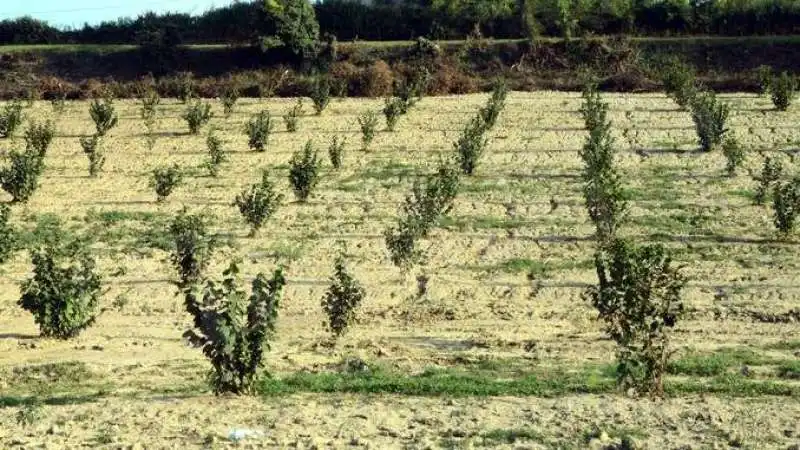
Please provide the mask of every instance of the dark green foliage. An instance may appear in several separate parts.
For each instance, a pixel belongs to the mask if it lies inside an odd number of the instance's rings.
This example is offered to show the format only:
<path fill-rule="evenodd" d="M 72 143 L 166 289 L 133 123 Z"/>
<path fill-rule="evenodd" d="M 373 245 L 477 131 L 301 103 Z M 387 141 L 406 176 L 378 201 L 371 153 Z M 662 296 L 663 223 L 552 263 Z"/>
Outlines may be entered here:
<path fill-rule="evenodd" d="M 10 165 L 0 169 L 0 186 L 12 196 L 14 203 L 19 202 L 24 203 L 28 201 L 38 187 L 38 180 L 44 169 L 44 162 L 42 157 L 34 150 L 29 149 L 23 152 L 18 152 L 13 150 L 7 155 Z"/>
<path fill-rule="evenodd" d="M 723 136 L 729 130 L 725 127 L 729 112 L 729 107 L 724 103 L 718 100 L 713 92 L 708 91 L 697 94 L 691 103 L 692 115 L 700 145 L 702 150 L 706 152 L 716 149 L 722 142 Z"/>
<path fill-rule="evenodd" d="M 219 172 L 219 167 L 222 163 L 227 161 L 228 159 L 225 153 L 222 140 L 214 134 L 213 128 L 209 133 L 206 140 L 206 144 L 208 152 L 208 159 L 205 164 L 206 167 L 212 177 L 216 177 Z"/>
<path fill-rule="evenodd" d="M 202 216 L 189 214 L 185 207 L 170 224 L 169 231 L 173 243 L 169 258 L 179 275 L 179 280 L 176 284 L 179 288 L 184 289 L 196 284 L 200 281 L 212 255 L 216 243 L 209 235 L 206 223 Z"/>
<path fill-rule="evenodd" d="M 459 138 L 454 144 L 459 164 L 463 173 L 467 175 L 472 175 L 480 158 L 485 150 L 488 143 L 488 139 L 484 137 L 487 130 L 487 124 L 484 120 L 484 114 L 481 112 L 473 117 L 462 132 Z"/>
<path fill-rule="evenodd" d="M 249 148 L 262 153 L 269 141 L 269 137 L 273 128 L 273 123 L 269 111 L 265 110 L 259 113 L 250 119 L 246 126 L 246 132 L 248 136 L 248 142 Z"/>
<path fill-rule="evenodd" d="M 96 177 L 99 172 L 102 168 L 105 162 L 105 158 L 100 148 L 100 136 L 96 134 L 89 137 L 84 137 L 80 138 L 80 144 L 89 161 L 89 173 L 90 177 Z"/>
<path fill-rule="evenodd" d="M 756 190 L 755 199 L 755 203 L 758 205 L 763 205 L 767 198 L 767 196 L 773 186 L 781 177 L 783 173 L 783 168 L 781 162 L 770 157 L 766 157 L 763 164 L 760 176 L 754 179 L 760 183 Z"/>
<path fill-rule="evenodd" d="M 494 83 L 494 85 L 491 97 L 489 99 L 486 106 L 480 109 L 480 114 L 488 130 L 492 129 L 495 125 L 500 114 L 505 106 L 505 102 L 508 92 L 508 88 L 504 81 L 500 80 Z"/>
<path fill-rule="evenodd" d="M 260 183 L 252 185 L 236 196 L 233 206 L 237 206 L 241 214 L 245 220 L 251 227 L 250 236 L 254 236 L 261 227 L 276 211 L 283 199 L 283 195 L 275 192 L 275 185 L 269 180 L 268 171 L 264 170 L 262 174 L 262 178 Z"/>
<path fill-rule="evenodd" d="M 207 103 L 202 103 L 199 99 L 189 106 L 183 115 L 182 118 L 186 121 L 189 128 L 190 134 L 198 134 L 201 128 L 210 121 L 212 116 L 211 109 L 211 105 Z"/>
<path fill-rule="evenodd" d="M 230 85 L 225 88 L 222 94 L 221 99 L 223 106 L 224 116 L 227 118 L 231 116 L 233 112 L 235 105 L 239 98 L 239 93 L 238 89 Z"/>
<path fill-rule="evenodd" d="M 330 287 L 323 297 L 321 305 L 328 319 L 326 326 L 335 338 L 342 336 L 348 327 L 355 319 L 355 310 L 364 298 L 366 293 L 363 287 L 349 273 L 346 268 L 344 258 L 340 256 L 336 261 Z"/>
<path fill-rule="evenodd" d="M 773 78 L 769 86 L 770 93 L 772 102 L 778 111 L 786 111 L 792 103 L 797 87 L 797 80 L 795 77 L 784 71 L 780 76 Z"/>
<path fill-rule="evenodd" d="M 614 238 L 617 229 L 626 214 L 627 206 L 623 193 L 621 178 L 614 166 L 614 142 L 610 132 L 611 128 L 610 122 L 606 120 L 608 105 L 602 101 L 593 86 L 588 86 L 584 92 L 585 102 L 581 110 L 589 132 L 586 142 L 579 154 L 584 163 L 582 177 L 584 182 L 583 193 L 590 218 L 596 226 L 597 237 L 601 244 Z"/>
<path fill-rule="evenodd" d="M 609 245 L 595 254 L 595 263 L 599 285 L 588 288 L 585 295 L 599 312 L 599 317 L 605 324 L 605 330 L 617 345 L 617 381 L 623 389 L 633 389 L 636 393 L 657 396 L 663 396 L 663 377 L 669 358 L 669 329 L 673 328 L 685 310 L 680 295 L 686 281 L 677 268 L 673 267 L 671 257 L 662 245 L 652 245 L 639 247 L 621 240 L 615 240 Z"/>
<path fill-rule="evenodd" d="M 666 94 L 671 98 L 683 109 L 689 107 L 697 92 L 696 79 L 694 68 L 688 65 L 676 57 L 671 57 L 660 63 L 657 70 L 660 75 Z"/>
<path fill-rule="evenodd" d="M 118 118 L 114 107 L 110 98 L 106 98 L 102 102 L 98 99 L 93 100 L 90 106 L 90 115 L 95 124 L 96 129 L 98 136 L 104 136 L 110 130 L 118 124 Z"/>
<path fill-rule="evenodd" d="M 206 280 L 202 288 L 188 288 L 184 290 L 186 311 L 193 316 L 193 327 L 183 335 L 195 347 L 199 347 L 210 361 L 213 368 L 210 378 L 211 385 L 215 393 L 250 394 L 258 371 L 263 363 L 263 352 L 270 349 L 269 341 L 274 337 L 281 292 L 286 283 L 282 269 L 275 270 L 270 280 L 261 272 L 253 280 L 250 296 L 240 287 L 238 264 L 232 261 L 225 271 L 221 282 Z"/>
<path fill-rule="evenodd" d="M 18 100 L 5 105 L 2 114 L 0 114 L 0 138 L 4 138 L 11 137 L 22 122 L 22 105 Z"/>
<path fill-rule="evenodd" d="M 407 106 L 402 99 L 395 97 L 385 98 L 385 104 L 383 111 L 386 121 L 386 127 L 387 131 L 394 131 L 394 128 L 401 115 L 406 113 Z"/>
<path fill-rule="evenodd" d="M 758 81 L 760 91 L 762 95 L 767 95 L 770 91 L 770 86 L 773 76 L 773 72 L 771 67 L 767 65 L 760 65 L 756 70 L 756 74 Z"/>
<path fill-rule="evenodd" d="M 459 186 L 459 171 L 453 162 L 445 160 L 440 162 L 436 173 L 428 176 L 422 181 L 416 181 L 412 187 L 412 191 L 405 199 L 397 226 L 387 229 L 384 234 L 385 240 L 392 262 L 397 266 L 403 268 L 411 267 L 422 255 L 415 249 L 415 241 L 419 238 L 424 238 L 437 223 L 442 215 L 447 214 L 452 208 Z"/>
<path fill-rule="evenodd" d="M 9 222 L 11 210 L 9 206 L 5 204 L 0 204 L 0 264 L 6 262 L 17 248 L 17 244 L 18 240 L 16 231 Z"/>
<path fill-rule="evenodd" d="M 329 158 L 332 166 L 336 169 L 341 168 L 343 162 L 344 146 L 345 148 L 346 139 L 340 139 L 339 136 L 334 136 L 328 149 Z"/>
<path fill-rule="evenodd" d="M 26 149 L 34 151 L 40 158 L 44 158 L 49 147 L 55 135 L 55 127 L 52 121 L 47 121 L 43 123 L 32 122 L 25 132 L 24 139 L 26 143 Z"/>
<path fill-rule="evenodd" d="M 287 114 L 283 116 L 286 127 L 287 132 L 296 132 L 298 128 L 298 121 L 300 116 L 302 115 L 303 103 L 302 99 L 298 99 L 294 107 L 291 108 Z"/>
<path fill-rule="evenodd" d="M 307 141 L 302 152 L 296 152 L 290 161 L 289 179 L 296 197 L 299 202 L 306 202 L 319 180 L 319 171 L 321 164 L 317 153 L 314 149 L 311 141 Z"/>
<path fill-rule="evenodd" d="M 153 170 L 153 175 L 150 184 L 155 189 L 157 196 L 157 201 L 160 202 L 164 201 L 182 181 L 182 176 L 180 168 L 176 163 L 171 166 L 166 166 L 157 168 Z"/>
<path fill-rule="evenodd" d="M 800 209 L 800 177 L 796 177 L 789 181 L 776 183 L 774 187 L 773 196 L 773 205 L 774 217 L 773 221 L 780 234 L 787 235 L 793 231 L 795 224 L 796 215 Z"/>
<path fill-rule="evenodd" d="M 731 137 L 727 137 L 723 142 L 722 147 L 722 152 L 726 159 L 726 171 L 729 177 L 735 176 L 736 170 L 746 159 L 746 150 L 741 146 L 737 140 Z"/>
<path fill-rule="evenodd" d="M 268 36 L 262 40 L 262 47 L 266 49 L 278 46 L 283 46 L 301 60 L 311 59 L 316 53 L 319 41 L 319 26 L 314 9 L 308 0 L 263 0 L 266 13 L 275 24 L 274 36 Z"/>
<path fill-rule="evenodd" d="M 330 102 L 331 96 L 330 79 L 326 76 L 319 75 L 315 77 L 311 90 L 310 97 L 313 103 L 316 115 L 320 115 L 327 107 Z"/>
<path fill-rule="evenodd" d="M 377 115 L 374 111 L 370 110 L 363 113 L 358 117 L 358 121 L 362 134 L 362 150 L 367 151 L 374 138 L 377 127 L 378 121 Z"/>
<path fill-rule="evenodd" d="M 76 336 L 95 321 L 101 285 L 101 278 L 95 271 L 95 262 L 86 249 L 74 243 L 67 246 L 49 246 L 32 251 L 33 277 L 23 282 L 21 286 L 21 297 L 18 302 L 19 306 L 33 314 L 42 336 L 66 339 Z"/>

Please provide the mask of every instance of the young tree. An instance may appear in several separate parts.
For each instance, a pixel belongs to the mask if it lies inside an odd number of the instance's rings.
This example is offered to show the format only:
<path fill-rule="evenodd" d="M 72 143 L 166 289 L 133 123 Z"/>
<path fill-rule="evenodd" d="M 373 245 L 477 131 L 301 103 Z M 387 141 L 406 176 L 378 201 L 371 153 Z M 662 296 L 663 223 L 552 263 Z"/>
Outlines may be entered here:
<path fill-rule="evenodd" d="M 319 39 L 320 30 L 314 9 L 308 0 L 264 0 L 264 10 L 274 24 L 274 30 L 270 30 L 272 35 L 262 38 L 262 48 L 266 49 L 283 46 L 302 60 L 307 60 L 315 54 Z"/>

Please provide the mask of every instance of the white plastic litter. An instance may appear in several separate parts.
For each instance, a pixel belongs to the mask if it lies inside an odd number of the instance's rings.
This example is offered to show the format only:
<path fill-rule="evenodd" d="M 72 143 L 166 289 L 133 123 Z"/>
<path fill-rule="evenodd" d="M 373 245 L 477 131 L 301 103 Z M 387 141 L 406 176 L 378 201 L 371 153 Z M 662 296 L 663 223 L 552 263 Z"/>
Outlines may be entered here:
<path fill-rule="evenodd" d="M 228 435 L 228 439 L 235 442 L 248 438 L 260 438 L 264 436 L 264 434 L 262 431 L 240 428 L 231 429 Z"/>

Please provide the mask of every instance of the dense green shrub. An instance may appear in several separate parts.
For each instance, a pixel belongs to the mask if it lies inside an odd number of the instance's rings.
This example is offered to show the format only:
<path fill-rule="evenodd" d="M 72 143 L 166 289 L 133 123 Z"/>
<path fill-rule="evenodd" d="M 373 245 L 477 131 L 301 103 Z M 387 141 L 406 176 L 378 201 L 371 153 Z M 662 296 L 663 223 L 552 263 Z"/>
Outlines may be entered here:
<path fill-rule="evenodd" d="M 309 60 L 316 55 L 319 42 L 320 28 L 316 18 L 315 10 L 308 0 L 271 0 L 262 3 L 269 18 L 270 22 L 274 24 L 274 35 L 262 39 L 262 48 L 267 49 L 280 46 L 288 50 L 300 60 Z"/>
<path fill-rule="evenodd" d="M 80 332 L 94 323 L 96 319 L 102 278 L 95 272 L 95 262 L 86 248 L 74 244 L 67 246 L 49 246 L 32 251 L 33 277 L 23 282 L 21 286 L 21 297 L 18 302 L 19 306 L 33 314 L 42 336 L 66 339 L 77 336 Z"/>
<path fill-rule="evenodd" d="M 222 141 L 215 133 L 213 129 L 209 131 L 206 141 L 206 143 L 208 154 L 208 159 L 205 164 L 206 168 L 209 170 L 209 174 L 213 177 L 218 176 L 220 165 L 228 160 L 224 150 Z"/>
<path fill-rule="evenodd" d="M 768 195 L 775 184 L 781 177 L 783 173 L 783 167 L 780 161 L 769 157 L 766 157 L 763 163 L 762 170 L 760 176 L 754 178 L 759 182 L 759 186 L 757 187 L 754 199 L 757 205 L 763 205 L 766 200 Z"/>
<path fill-rule="evenodd" d="M 0 138 L 4 138 L 11 137 L 22 122 L 22 104 L 18 101 L 14 101 L 5 105 L 3 111 L 0 115 Z"/>
<path fill-rule="evenodd" d="M 203 103 L 198 100 L 188 106 L 185 112 L 181 117 L 186 121 L 189 128 L 190 134 L 198 134 L 201 128 L 210 121 L 212 116 L 211 109 L 211 105 L 207 103 Z"/>
<path fill-rule="evenodd" d="M 487 147 L 488 140 L 485 136 L 487 128 L 483 113 L 479 113 L 471 119 L 454 145 L 461 170 L 466 175 L 472 175 L 477 165 L 478 161 Z"/>
<path fill-rule="evenodd" d="M 262 178 L 260 183 L 252 185 L 236 196 L 233 206 L 237 206 L 241 214 L 245 220 L 251 227 L 250 236 L 254 236 L 262 226 L 277 210 L 283 199 L 283 195 L 275 192 L 275 185 L 269 180 L 268 171 L 264 170 L 262 174 Z"/>
<path fill-rule="evenodd" d="M 489 99 L 486 106 L 482 107 L 480 110 L 480 114 L 488 130 L 492 129 L 495 125 L 501 113 L 505 107 L 505 102 L 508 92 L 508 88 L 505 82 L 499 79 L 494 85 L 491 97 Z"/>
<path fill-rule="evenodd" d="M 169 231 L 173 244 L 170 254 L 170 261 L 178 273 L 179 281 L 175 284 L 182 289 L 187 288 L 199 282 L 208 265 L 216 244 L 214 239 L 210 237 L 206 221 L 202 216 L 189 214 L 184 207 L 169 225 Z"/>
<path fill-rule="evenodd" d="M 334 136 L 329 146 L 328 151 L 329 158 L 332 166 L 336 169 L 341 168 L 343 161 L 344 150 L 346 139 L 340 139 L 339 136 Z"/>
<path fill-rule="evenodd" d="M 691 103 L 692 115 L 701 149 L 706 152 L 716 149 L 722 142 L 723 136 L 727 132 L 726 123 L 729 113 L 729 107 L 724 103 L 718 100 L 715 94 L 711 91 L 708 91 L 697 94 Z"/>
<path fill-rule="evenodd" d="M 273 128 L 273 123 L 269 111 L 265 110 L 259 113 L 250 119 L 246 126 L 246 132 L 248 136 L 248 142 L 249 148 L 259 152 L 263 152 L 269 141 L 269 137 Z"/>
<path fill-rule="evenodd" d="M 321 165 L 317 153 L 314 149 L 311 141 L 307 141 L 302 152 L 296 152 L 290 161 L 289 179 L 296 197 L 299 202 L 306 202 L 319 180 L 319 170 Z"/>
<path fill-rule="evenodd" d="M 95 124 L 96 129 L 98 136 L 104 136 L 110 130 L 118 124 L 118 118 L 114 107 L 110 97 L 101 102 L 99 99 L 95 99 L 90 106 L 90 115 Z"/>
<path fill-rule="evenodd" d="M 342 336 L 355 319 L 355 311 L 366 295 L 365 289 L 359 283 L 347 270 L 343 256 L 339 256 L 336 261 L 330 287 L 323 297 L 321 304 L 324 312 L 328 319 L 325 325 L 335 338 Z"/>
<path fill-rule="evenodd" d="M 780 76 L 773 78 L 769 86 L 772 101 L 775 107 L 779 111 L 786 111 L 793 101 L 797 87 L 797 80 L 795 77 L 784 71 Z"/>
<path fill-rule="evenodd" d="M 785 182 L 777 182 L 774 187 L 773 196 L 774 225 L 782 235 L 788 235 L 794 229 L 796 216 L 800 208 L 800 176 Z"/>
<path fill-rule="evenodd" d="M 298 124 L 299 118 L 302 115 L 303 103 L 302 99 L 298 99 L 294 107 L 291 108 L 287 114 L 283 116 L 286 127 L 287 132 L 296 132 L 298 128 Z"/>
<path fill-rule="evenodd" d="M 43 159 L 55 135 L 55 127 L 52 121 L 49 120 L 43 123 L 31 122 L 28 128 L 25 132 L 24 139 L 26 143 L 26 149 L 33 151 L 41 158 Z"/>
<path fill-rule="evenodd" d="M 13 226 L 9 223 L 11 210 L 9 206 L 5 204 L 0 204 L 0 264 L 6 262 L 17 248 L 18 237 L 16 231 Z"/>
<path fill-rule="evenodd" d="M 38 180 L 44 169 L 44 163 L 42 157 L 34 150 L 29 149 L 23 152 L 18 152 L 13 150 L 7 155 L 10 165 L 0 169 L 0 186 L 13 197 L 13 202 L 26 203 L 30 198 L 38 187 Z"/>
<path fill-rule="evenodd" d="M 223 105 L 223 109 L 224 115 L 227 118 L 231 116 L 234 110 L 235 105 L 238 100 L 240 95 L 239 91 L 236 87 L 229 85 L 224 89 L 222 94 L 221 99 Z"/>
<path fill-rule="evenodd" d="M 163 202 L 182 181 L 182 176 L 180 168 L 176 163 L 171 166 L 158 167 L 152 171 L 152 178 L 150 182 L 151 187 L 155 190 L 158 202 Z"/>
<path fill-rule="evenodd" d="M 652 245 L 641 247 L 615 239 L 610 245 L 595 254 L 595 265 L 599 283 L 589 288 L 585 294 L 599 313 L 599 317 L 605 324 L 605 330 L 617 345 L 617 381 L 623 389 L 633 389 L 636 393 L 657 396 L 663 396 L 663 378 L 670 355 L 669 346 L 670 329 L 674 327 L 684 312 L 684 307 L 680 297 L 686 281 L 677 268 L 673 267 L 671 257 L 662 245 Z"/>
<path fill-rule="evenodd" d="M 686 109 L 690 106 L 697 92 L 696 79 L 694 68 L 688 65 L 676 57 L 671 57 L 659 64 L 657 69 L 664 87 L 666 94 L 678 104 L 681 109 Z"/>
<path fill-rule="evenodd" d="M 331 96 L 330 79 L 326 76 L 316 76 L 311 89 L 310 97 L 313 103 L 316 115 L 320 115 L 326 109 L 330 102 Z"/>
<path fill-rule="evenodd" d="M 105 162 L 105 158 L 100 147 L 100 138 L 98 134 L 96 134 L 89 137 L 82 137 L 79 141 L 84 153 L 87 157 L 89 162 L 89 173 L 90 177 L 96 177 L 102 168 Z"/>
<path fill-rule="evenodd" d="M 358 117 L 358 121 L 362 134 L 362 150 L 367 151 L 375 136 L 378 122 L 378 118 L 375 112 L 369 109 Z"/>
<path fill-rule="evenodd" d="M 270 349 L 269 342 L 274 337 L 281 292 L 286 283 L 282 269 L 277 269 L 269 280 L 261 272 L 253 279 L 250 296 L 240 287 L 239 270 L 237 262 L 232 262 L 224 272 L 222 282 L 206 280 L 202 288 L 184 289 L 185 308 L 193 317 L 193 327 L 183 335 L 195 347 L 200 347 L 213 366 L 210 383 L 215 393 L 247 394 L 251 392 L 258 370 L 263 365 L 263 352 Z"/>
<path fill-rule="evenodd" d="M 735 176 L 736 171 L 746 159 L 746 152 L 743 146 L 734 138 L 730 136 L 723 140 L 722 148 L 722 152 L 726 159 L 726 171 L 729 177 Z"/>

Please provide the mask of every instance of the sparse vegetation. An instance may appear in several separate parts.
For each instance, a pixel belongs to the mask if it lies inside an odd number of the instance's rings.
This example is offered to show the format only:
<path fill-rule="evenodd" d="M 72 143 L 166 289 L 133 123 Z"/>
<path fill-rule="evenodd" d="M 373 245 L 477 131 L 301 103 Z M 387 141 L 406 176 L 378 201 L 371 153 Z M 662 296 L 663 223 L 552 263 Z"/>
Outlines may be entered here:
<path fill-rule="evenodd" d="M 198 134 L 201 128 L 210 121 L 212 116 L 211 109 L 211 105 L 198 100 L 188 106 L 182 117 L 187 123 L 190 134 Z"/>
<path fill-rule="evenodd" d="M 724 139 L 722 146 L 722 152 L 726 159 L 726 172 L 729 177 L 735 176 L 737 168 L 739 168 L 746 158 L 746 152 L 742 145 L 734 138 L 729 136 Z"/>
<path fill-rule="evenodd" d="M 774 158 L 766 157 L 764 160 L 761 173 L 755 180 L 759 182 L 754 198 L 756 205 L 763 205 L 775 184 L 781 177 L 783 173 L 783 167 L 780 161 Z"/>
<path fill-rule="evenodd" d="M 308 141 L 301 152 L 296 152 L 293 156 L 290 162 L 289 180 L 291 184 L 297 200 L 302 203 L 306 202 L 319 181 L 319 171 L 321 163 L 311 141 Z"/>
<path fill-rule="evenodd" d="M 239 93 L 238 89 L 234 87 L 229 85 L 222 93 L 221 100 L 223 105 L 223 109 L 224 117 L 229 118 L 233 114 L 235 106 L 239 98 Z"/>
<path fill-rule="evenodd" d="M 790 106 L 794 98 L 797 87 L 797 78 L 784 71 L 777 77 L 773 78 L 769 85 L 769 89 L 772 101 L 777 111 L 786 111 Z"/>
<path fill-rule="evenodd" d="M 9 165 L 0 169 L 0 186 L 12 196 L 13 202 L 26 203 L 37 189 L 39 185 L 38 181 L 40 176 L 44 169 L 44 165 L 43 158 L 34 150 L 29 149 L 23 152 L 12 150 L 7 156 Z"/>
<path fill-rule="evenodd" d="M 189 288 L 200 281 L 208 265 L 216 244 L 214 239 L 210 237 L 206 221 L 203 216 L 190 214 L 184 207 L 169 225 L 169 234 L 172 240 L 172 246 L 170 254 L 170 261 L 177 271 L 180 279 L 176 284 L 181 290 Z"/>
<path fill-rule="evenodd" d="M 774 185 L 773 200 L 774 222 L 775 226 L 780 233 L 785 236 L 793 231 L 797 214 L 800 209 L 800 177 L 796 177 L 791 180 L 783 182 L 778 182 Z"/>
<path fill-rule="evenodd" d="M 269 111 L 263 110 L 255 116 L 251 118 L 246 127 L 246 131 L 248 136 L 248 144 L 251 149 L 259 152 L 263 152 L 269 141 L 269 137 L 273 128 L 273 123 Z"/>
<path fill-rule="evenodd" d="M 331 93 L 330 92 L 330 80 L 325 76 L 317 76 L 313 81 L 310 97 L 313 103 L 316 115 L 321 115 L 324 110 L 326 109 L 330 102 Z"/>
<path fill-rule="evenodd" d="M 335 262 L 334 273 L 331 279 L 331 284 L 322 300 L 322 308 L 328 319 L 325 325 L 335 338 L 342 336 L 355 319 L 355 311 L 366 295 L 365 290 L 353 276 L 347 270 L 344 258 L 340 255 Z"/>
<path fill-rule="evenodd" d="M 5 204 L 0 204 L 0 264 L 5 263 L 12 255 L 17 248 L 18 243 L 17 230 L 8 222 L 10 221 L 11 209 Z"/>
<path fill-rule="evenodd" d="M 60 246 L 48 246 L 32 251 L 33 276 L 21 284 L 21 296 L 18 305 L 33 315 L 43 337 L 51 337 L 61 339 L 68 339 L 74 337 L 95 322 L 100 294 L 101 278 L 95 269 L 95 262 L 85 247 L 78 243 Z"/>
<path fill-rule="evenodd" d="M 480 115 L 484 123 L 487 130 L 493 129 L 501 113 L 505 107 L 505 103 L 508 92 L 507 84 L 502 80 L 498 80 L 494 84 L 491 96 L 488 101 L 486 106 L 480 109 Z"/>
<path fill-rule="evenodd" d="M 283 199 L 283 195 L 275 191 L 275 187 L 269 178 L 268 171 L 264 169 L 260 183 L 252 185 L 236 196 L 234 204 L 238 208 L 240 213 L 245 220 L 251 227 L 250 236 L 254 236 L 262 226 L 276 211 L 280 205 Z"/>
<path fill-rule="evenodd" d="M 660 73 L 662 83 L 667 94 L 671 98 L 678 104 L 681 109 L 685 109 L 689 108 L 697 93 L 696 76 L 693 68 L 676 57 L 672 57 L 658 65 L 658 73 Z"/>
<path fill-rule="evenodd" d="M 208 170 L 210 175 L 213 177 L 217 177 L 219 173 L 219 169 L 222 163 L 226 162 L 228 159 L 225 153 L 222 140 L 215 134 L 215 130 L 211 129 L 209 132 L 206 141 L 206 145 L 208 153 L 208 159 L 205 164 L 205 166 Z"/>
<path fill-rule="evenodd" d="M 335 169 L 341 168 L 343 163 L 344 150 L 346 141 L 344 138 L 340 139 L 339 136 L 334 136 L 332 139 L 328 149 L 328 153 L 331 164 Z"/>
<path fill-rule="evenodd" d="M 55 135 L 55 124 L 51 121 L 47 121 L 42 123 L 31 122 L 28 128 L 25 132 L 24 138 L 26 145 L 26 149 L 35 152 L 40 158 L 44 158 L 50 146 Z"/>
<path fill-rule="evenodd" d="M 252 392 L 257 373 L 263 364 L 263 354 L 270 349 L 269 341 L 274 337 L 282 290 L 286 283 L 282 269 L 276 269 L 270 279 L 260 273 L 253 279 L 250 296 L 240 287 L 238 263 L 232 262 L 223 273 L 223 280 L 218 282 L 207 279 L 201 289 L 185 289 L 185 309 L 193 318 L 193 328 L 185 332 L 184 337 L 194 346 L 200 348 L 214 367 L 209 381 L 215 393 L 246 394 Z"/>
<path fill-rule="evenodd" d="M 152 173 L 151 185 L 155 190 L 158 202 L 163 202 L 182 181 L 182 174 L 180 168 L 176 163 L 171 166 L 165 166 L 154 169 Z"/>
<path fill-rule="evenodd" d="M 726 123 L 729 113 L 729 108 L 726 104 L 719 101 L 714 93 L 709 91 L 698 93 L 691 103 L 692 115 L 700 145 L 702 151 L 706 152 L 714 150 L 722 143 L 723 136 L 727 132 Z"/>
<path fill-rule="evenodd" d="M 472 175 L 477 165 L 478 161 L 484 152 L 488 144 L 488 140 L 485 136 L 487 129 L 487 124 L 484 120 L 484 113 L 483 112 L 473 117 L 464 129 L 458 140 L 454 144 L 457 156 L 462 172 L 466 175 Z"/>
<path fill-rule="evenodd" d="M 392 132 L 401 115 L 405 114 L 406 108 L 406 104 L 402 99 L 395 97 L 385 99 L 385 104 L 383 111 L 386 121 L 386 130 Z"/>

